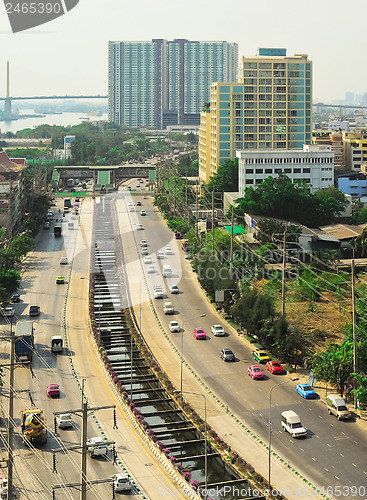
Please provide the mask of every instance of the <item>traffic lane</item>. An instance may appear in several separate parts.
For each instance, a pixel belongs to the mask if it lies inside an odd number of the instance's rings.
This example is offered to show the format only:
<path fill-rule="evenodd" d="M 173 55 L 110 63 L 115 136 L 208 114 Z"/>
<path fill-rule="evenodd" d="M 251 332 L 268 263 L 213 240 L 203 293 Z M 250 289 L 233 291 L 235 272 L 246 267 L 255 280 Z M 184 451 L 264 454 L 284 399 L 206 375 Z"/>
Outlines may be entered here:
<path fill-rule="evenodd" d="M 243 341 L 233 334 L 226 338 L 216 337 L 209 333 L 206 341 L 193 341 L 192 328 L 200 326 L 210 332 L 209 325 L 205 327 L 203 324 L 206 318 L 198 318 L 194 320 L 190 320 L 185 323 L 184 342 L 184 357 L 202 376 L 211 387 L 215 384 L 215 392 L 221 395 L 221 399 L 246 421 L 252 429 L 264 436 L 268 420 L 265 417 L 265 425 L 259 425 L 259 412 L 255 410 L 260 407 L 260 413 L 264 413 L 262 406 L 264 400 L 268 400 L 271 387 L 283 380 L 281 375 L 272 375 L 268 371 L 268 385 L 262 381 L 250 381 L 257 386 L 243 384 L 250 389 L 247 394 L 239 393 L 238 389 L 238 380 L 247 377 L 247 367 L 251 364 L 256 364 L 253 358 L 248 359 L 243 345 Z M 341 461 L 332 466 L 330 464 L 330 454 L 326 451 L 331 447 L 317 434 L 315 439 L 320 439 L 316 447 L 313 440 L 311 447 L 307 444 L 299 451 L 294 443 L 292 447 L 284 446 L 275 439 L 274 443 L 282 448 L 281 453 L 294 463 L 299 463 L 300 456 L 306 452 L 310 455 L 310 467 L 306 472 L 314 477 L 313 462 L 317 460 L 317 471 L 320 471 L 317 480 L 320 484 L 324 484 L 324 478 L 328 471 L 332 471 L 332 481 L 338 481 L 338 478 L 344 477 L 345 479 L 337 484 L 346 485 L 358 485 L 364 470 L 360 470 L 353 460 L 355 438 L 350 438 L 346 445 L 347 451 L 336 451 Z M 304 413 L 304 405 L 314 403 L 311 413 L 315 421 L 309 425 L 305 422 L 306 427 L 319 429 L 323 437 L 330 435 L 327 422 L 322 422 L 323 429 L 320 429 L 320 421 L 328 417 L 325 405 L 319 401 L 305 401 L 299 402 L 300 396 L 295 393 L 295 382 L 292 386 L 291 398 L 288 406 L 281 409 L 281 411 L 299 406 L 299 413 Z M 219 360 L 224 366 L 217 366 L 217 377 L 211 377 L 212 362 L 203 364 L 203 360 L 214 360 L 213 356 L 218 356 L 221 347 L 230 347 L 242 362 L 242 367 Z M 158 312 L 164 325 L 168 328 L 169 321 L 175 319 L 182 325 L 181 315 L 163 316 L 160 307 Z M 182 338 L 180 334 L 170 334 L 178 349 L 181 349 Z M 190 304 L 190 314 L 198 316 L 205 308 L 201 307 L 194 310 Z M 171 301 L 175 304 L 175 310 L 180 309 L 176 304 L 184 297 L 185 293 Z M 246 398 L 246 408 L 238 402 L 238 398 Z M 256 413 L 256 417 L 248 415 L 247 407 Z M 348 454 L 349 466 L 346 474 L 345 458 Z M 224 387 L 219 387 L 217 381 L 219 377 L 224 383 Z M 364 446 L 359 451 L 365 455 Z M 192 301 L 192 294 L 186 295 Z M 332 439 L 339 440 L 338 434 Z M 365 438 L 362 434 L 360 438 L 364 442 Z M 302 462 L 302 470 L 307 469 Z M 192 341 L 196 344 L 192 350 Z M 233 370 L 235 375 L 231 381 Z M 252 393 L 256 386 L 256 393 Z M 207 365 L 210 370 L 205 370 Z M 269 411 L 265 408 L 265 414 Z M 292 448 L 296 450 L 292 453 Z M 317 459 L 313 455 L 317 455 Z"/>

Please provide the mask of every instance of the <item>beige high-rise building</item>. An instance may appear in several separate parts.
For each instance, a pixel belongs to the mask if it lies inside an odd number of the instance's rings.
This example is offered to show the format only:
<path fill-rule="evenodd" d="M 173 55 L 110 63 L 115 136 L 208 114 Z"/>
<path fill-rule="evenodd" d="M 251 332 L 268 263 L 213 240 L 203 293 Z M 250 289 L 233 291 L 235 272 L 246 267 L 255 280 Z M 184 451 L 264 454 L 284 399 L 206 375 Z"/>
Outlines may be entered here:
<path fill-rule="evenodd" d="M 218 166 L 228 159 L 235 159 L 237 150 L 254 150 L 298 149 L 302 150 L 304 144 L 311 144 L 312 112 L 312 63 L 305 54 L 286 55 L 286 49 L 260 48 L 256 56 L 242 58 L 238 83 L 213 83 L 211 87 L 210 100 L 210 113 L 202 113 L 199 138 L 199 170 L 202 181 L 206 181 L 216 171 Z M 208 128 L 210 132 L 210 145 L 208 141 Z"/>

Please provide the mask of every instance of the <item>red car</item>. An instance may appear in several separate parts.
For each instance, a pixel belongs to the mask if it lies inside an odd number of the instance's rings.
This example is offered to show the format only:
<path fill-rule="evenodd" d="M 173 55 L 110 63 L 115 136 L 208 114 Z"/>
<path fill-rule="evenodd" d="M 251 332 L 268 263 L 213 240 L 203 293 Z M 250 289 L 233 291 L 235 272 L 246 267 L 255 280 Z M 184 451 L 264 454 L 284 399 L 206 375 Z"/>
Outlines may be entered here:
<path fill-rule="evenodd" d="M 49 384 L 46 388 L 46 393 L 47 397 L 56 398 L 58 398 L 60 395 L 60 389 L 58 384 Z"/>
<path fill-rule="evenodd" d="M 262 369 L 259 366 L 255 365 L 250 365 L 248 368 L 248 375 L 252 377 L 252 379 L 263 379 L 264 377 L 264 373 Z"/>
<path fill-rule="evenodd" d="M 268 369 L 271 373 L 278 374 L 283 373 L 284 370 L 282 366 L 279 361 L 275 361 L 273 360 L 267 362 L 266 365 L 267 371 Z"/>
<path fill-rule="evenodd" d="M 205 340 L 206 338 L 206 334 L 204 330 L 200 328 L 196 328 L 193 330 L 193 334 L 195 338 L 195 339 L 200 340 Z"/>

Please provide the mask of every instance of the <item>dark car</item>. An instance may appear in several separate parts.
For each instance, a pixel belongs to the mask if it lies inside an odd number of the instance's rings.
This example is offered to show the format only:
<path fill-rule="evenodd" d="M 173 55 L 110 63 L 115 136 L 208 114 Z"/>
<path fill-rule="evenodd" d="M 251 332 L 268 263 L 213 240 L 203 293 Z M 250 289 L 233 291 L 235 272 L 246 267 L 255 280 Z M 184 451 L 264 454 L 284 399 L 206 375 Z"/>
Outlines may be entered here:
<path fill-rule="evenodd" d="M 44 222 L 43 226 L 43 230 L 49 230 L 50 228 L 50 223 L 51 222 L 48 221 Z"/>
<path fill-rule="evenodd" d="M 30 316 L 38 316 L 40 313 L 40 307 L 38 306 L 30 306 L 29 313 Z"/>
<path fill-rule="evenodd" d="M 136 205 L 138 206 L 142 206 L 142 205 L 141 201 L 137 201 Z"/>
<path fill-rule="evenodd" d="M 20 295 L 17 293 L 13 293 L 11 296 L 11 302 L 13 303 L 20 302 Z"/>
<path fill-rule="evenodd" d="M 235 359 L 235 355 L 231 349 L 225 348 L 220 350 L 220 358 L 224 360 L 225 361 L 234 361 Z"/>

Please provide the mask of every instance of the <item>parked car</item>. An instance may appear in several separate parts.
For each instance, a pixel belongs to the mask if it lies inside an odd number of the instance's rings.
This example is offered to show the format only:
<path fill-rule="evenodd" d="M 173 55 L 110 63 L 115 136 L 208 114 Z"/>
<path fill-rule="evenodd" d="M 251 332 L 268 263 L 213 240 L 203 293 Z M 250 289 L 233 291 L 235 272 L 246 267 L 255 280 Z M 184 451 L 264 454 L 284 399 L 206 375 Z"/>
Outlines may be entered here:
<path fill-rule="evenodd" d="M 235 355 L 231 349 L 225 348 L 220 350 L 220 358 L 224 360 L 225 361 L 234 361 L 235 359 Z"/>
<path fill-rule="evenodd" d="M 176 285 L 172 284 L 171 286 L 170 284 L 170 293 L 173 294 L 179 294 L 179 287 Z"/>
<path fill-rule="evenodd" d="M 225 336 L 225 332 L 222 326 L 218 324 L 211 326 L 211 332 L 212 332 L 214 336 Z"/>
<path fill-rule="evenodd" d="M 164 252 L 165 252 L 166 255 L 172 255 L 172 251 L 170 247 L 166 247 Z"/>
<path fill-rule="evenodd" d="M 169 326 L 169 328 L 172 333 L 175 332 L 180 332 L 180 326 L 178 322 L 176 321 L 170 321 Z"/>
<path fill-rule="evenodd" d="M 64 276 L 60 275 L 58 276 L 57 276 L 56 280 L 56 284 L 64 284 L 65 280 Z"/>
<path fill-rule="evenodd" d="M 204 330 L 200 328 L 196 328 L 193 330 L 193 334 L 196 340 L 205 340 L 206 338 L 206 334 Z"/>
<path fill-rule="evenodd" d="M 306 399 L 311 399 L 316 397 L 316 394 L 314 390 L 309 384 L 305 383 L 303 384 L 297 384 L 296 389 L 297 393 Z"/>
<path fill-rule="evenodd" d="M 38 316 L 40 313 L 40 306 L 34 305 L 29 307 L 29 316 Z"/>
<path fill-rule="evenodd" d="M 140 245 L 142 247 L 147 247 L 147 241 L 145 240 L 141 240 Z"/>
<path fill-rule="evenodd" d="M 252 351 L 252 354 L 256 362 L 257 361 L 259 363 L 265 363 L 269 361 L 270 359 L 266 351 L 262 350 L 255 350 L 257 351 Z"/>
<path fill-rule="evenodd" d="M 253 379 L 263 379 L 264 377 L 264 373 L 262 369 L 259 366 L 255 365 L 250 365 L 248 368 L 248 375 Z"/>
<path fill-rule="evenodd" d="M 122 473 L 118 473 L 111 476 L 111 479 L 113 479 L 114 486 L 114 490 L 117 492 L 124 491 L 129 491 L 132 489 L 132 485 L 127 474 Z"/>
<path fill-rule="evenodd" d="M 59 261 L 59 264 L 63 265 L 67 265 L 68 264 L 68 260 L 67 257 L 61 257 Z"/>
<path fill-rule="evenodd" d="M 141 201 L 137 201 L 136 204 L 138 206 L 142 206 L 142 202 Z"/>
<path fill-rule="evenodd" d="M 148 255 L 149 256 L 145 256 L 144 259 L 144 263 L 147 264 L 151 264 L 152 262 L 152 260 L 150 256 Z"/>
<path fill-rule="evenodd" d="M 58 398 L 60 395 L 60 389 L 58 384 L 49 384 L 46 388 L 46 393 L 47 397 L 56 398 Z"/>
<path fill-rule="evenodd" d="M 139 230 L 143 230 L 143 228 L 142 224 L 137 224 L 136 229 Z"/>
<path fill-rule="evenodd" d="M 145 256 L 146 255 L 148 255 L 148 249 L 146 247 L 142 247 L 141 250 L 141 254 Z"/>
<path fill-rule="evenodd" d="M 155 267 L 154 265 L 149 265 L 147 268 L 147 272 L 151 274 L 154 274 L 156 272 Z"/>
<path fill-rule="evenodd" d="M 46 221 L 47 222 L 44 222 L 43 226 L 43 230 L 49 230 L 50 228 L 50 222 Z"/>
<path fill-rule="evenodd" d="M 164 259 L 164 253 L 162 251 L 158 251 L 157 254 L 157 259 Z"/>
<path fill-rule="evenodd" d="M 145 210 L 141 210 L 140 213 L 141 216 L 146 216 L 146 211 Z"/>
<path fill-rule="evenodd" d="M 10 299 L 12 303 L 15 303 L 20 302 L 20 294 L 18 293 L 14 293 L 12 294 Z"/>
<path fill-rule="evenodd" d="M 65 428 L 73 426 L 73 422 L 72 417 L 70 413 L 64 413 L 56 416 L 56 420 L 59 428 Z"/>
<path fill-rule="evenodd" d="M 284 369 L 282 365 L 281 365 L 279 361 L 268 361 L 266 364 L 266 366 L 267 370 L 274 374 L 279 374 L 284 372 Z"/>

